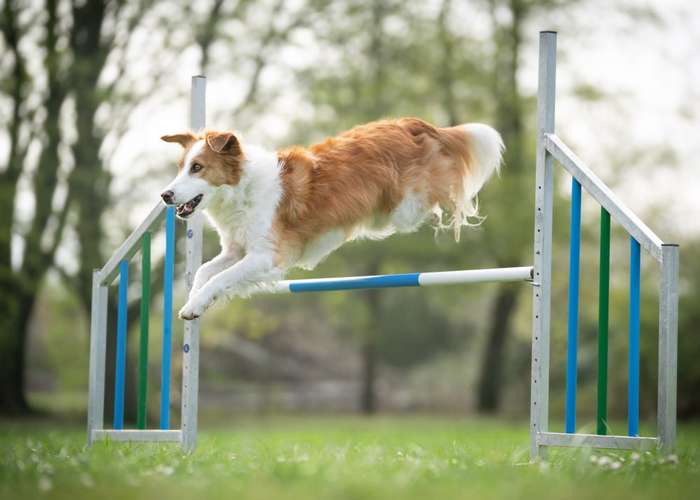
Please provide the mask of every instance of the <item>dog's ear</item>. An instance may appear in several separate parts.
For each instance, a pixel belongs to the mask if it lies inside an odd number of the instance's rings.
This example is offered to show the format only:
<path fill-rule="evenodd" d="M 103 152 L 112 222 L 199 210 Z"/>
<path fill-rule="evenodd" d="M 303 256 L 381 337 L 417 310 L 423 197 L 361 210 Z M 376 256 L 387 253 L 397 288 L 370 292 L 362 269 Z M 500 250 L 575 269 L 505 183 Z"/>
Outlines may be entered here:
<path fill-rule="evenodd" d="M 206 135 L 206 141 L 209 147 L 214 151 L 218 153 L 229 153 L 236 154 L 240 152 L 240 144 L 236 136 L 230 132 L 211 132 Z"/>
<path fill-rule="evenodd" d="M 161 140 L 171 143 L 178 143 L 184 148 L 186 148 L 196 141 L 196 137 L 190 132 L 185 133 L 161 136 Z"/>

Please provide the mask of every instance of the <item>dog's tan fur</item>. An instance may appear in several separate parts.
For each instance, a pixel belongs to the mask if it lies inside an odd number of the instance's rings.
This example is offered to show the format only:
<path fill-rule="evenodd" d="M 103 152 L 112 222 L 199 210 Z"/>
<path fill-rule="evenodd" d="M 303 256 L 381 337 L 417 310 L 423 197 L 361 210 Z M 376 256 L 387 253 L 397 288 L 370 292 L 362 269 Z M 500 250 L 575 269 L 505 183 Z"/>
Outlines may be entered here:
<path fill-rule="evenodd" d="M 278 263 L 284 265 L 299 257 L 307 243 L 329 230 L 341 228 L 350 233 L 373 217 L 387 215 L 396 208 L 405 194 L 411 191 L 425 196 L 430 205 L 437 205 L 451 212 L 459 229 L 462 220 L 463 178 L 469 174 L 472 162 L 468 134 L 461 128 L 438 128 L 416 117 L 368 123 L 309 147 L 293 146 L 278 152 L 283 192 L 273 223 Z M 207 131 L 200 134 L 180 134 L 163 137 L 167 142 L 179 142 L 185 149 L 182 159 L 198 139 L 206 139 L 206 146 L 193 160 L 204 168 L 197 174 L 216 186 L 226 184 L 237 185 L 246 153 L 233 133 Z"/>
<path fill-rule="evenodd" d="M 214 186 L 220 186 L 225 184 L 236 185 L 240 181 L 242 163 L 244 159 L 239 141 L 232 132 L 222 132 L 206 131 L 196 135 L 190 132 L 179 134 L 161 136 L 162 140 L 181 144 L 184 149 L 183 154 L 178 162 L 178 171 L 182 170 L 186 156 L 192 146 L 197 140 L 204 139 L 207 146 L 192 160 L 204 168 L 197 174 Z"/>
<path fill-rule="evenodd" d="M 351 233 L 358 225 L 377 215 L 387 215 L 396 208 L 406 193 L 413 191 L 425 195 L 431 205 L 436 204 L 454 213 L 461 209 L 456 205 L 461 198 L 463 176 L 468 174 L 471 162 L 467 134 L 460 128 L 437 128 L 417 118 L 406 118 L 397 120 L 376 122 L 360 126 L 307 148 L 297 146 L 280 151 L 279 157 L 282 168 L 283 195 L 273 227 L 278 235 L 280 259 L 297 256 L 307 242 L 334 228 L 342 228 Z"/>

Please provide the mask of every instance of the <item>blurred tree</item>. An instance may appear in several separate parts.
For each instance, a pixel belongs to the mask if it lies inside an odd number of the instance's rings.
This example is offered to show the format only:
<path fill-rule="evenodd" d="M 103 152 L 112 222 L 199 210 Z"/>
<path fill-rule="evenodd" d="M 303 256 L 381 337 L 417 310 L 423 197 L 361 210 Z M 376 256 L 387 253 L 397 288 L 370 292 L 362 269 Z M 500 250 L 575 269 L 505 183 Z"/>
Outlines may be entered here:
<path fill-rule="evenodd" d="M 392 116 L 415 115 L 445 125 L 458 122 L 458 115 L 473 116 L 483 110 L 478 93 L 465 91 L 469 83 L 476 83 L 482 74 L 471 59 L 473 46 L 468 45 L 457 53 L 451 51 L 459 39 L 445 26 L 447 14 L 443 9 L 437 30 L 434 15 L 421 6 L 389 1 L 371 0 L 335 4 L 328 14 L 334 17 L 319 33 L 327 64 L 302 74 L 302 83 L 318 113 L 309 120 L 304 120 L 295 128 L 297 140 L 305 142 L 364 122 Z M 350 294 L 329 302 L 330 314 L 336 316 L 339 330 L 352 336 L 358 342 L 361 359 L 359 409 L 370 414 L 377 409 L 377 379 L 380 362 L 403 367 L 423 362 L 455 342 L 442 341 L 453 334 L 435 311 L 413 305 L 423 321 L 395 321 L 397 310 L 379 289 L 360 293 L 365 303 L 358 309 L 358 294 Z M 391 243 L 359 242 L 343 247 L 320 269 L 336 273 L 342 267 L 342 274 L 375 274 L 434 263 L 435 239 L 432 229 L 427 228 L 415 235 L 393 237 Z M 440 268 L 445 269 L 464 260 L 464 248 L 455 246 L 440 249 Z M 435 81 L 452 83 L 457 74 L 465 83 L 459 88 L 434 87 Z"/>
<path fill-rule="evenodd" d="M 85 309 L 89 311 L 92 271 L 103 263 L 101 248 L 105 233 L 100 222 L 103 214 L 110 208 L 110 175 L 100 152 L 107 138 L 107 130 L 98 116 L 99 110 L 110 117 L 111 142 L 117 141 L 124 129 L 130 110 L 151 90 L 147 78 L 141 79 L 140 91 L 130 90 L 124 81 L 131 58 L 132 35 L 153 5 L 151 1 L 128 2 L 121 0 L 72 2 L 64 8 L 55 0 L 47 0 L 42 6 L 9 1 L 4 3 L 2 14 L 3 42 L 12 54 L 10 66 L 2 68 L 3 93 L 12 109 L 11 119 L 4 124 L 10 144 L 10 153 L 2 173 L 3 204 L 8 206 L 0 230 L 0 268 L 3 280 L 1 305 L 3 353 L 9 359 L 1 364 L 0 409 L 9 412 L 28 411 L 25 395 L 24 369 L 27 325 L 42 278 L 52 265 L 67 223 L 71 222 L 77 245 L 76 261 L 70 263 L 78 272 L 60 269 L 67 282 L 77 293 Z M 33 19 L 42 19 L 43 31 L 38 42 L 34 34 Z M 28 67 L 37 52 L 42 53 L 41 64 Z M 27 203 L 29 199 L 34 203 L 30 209 Z"/>
<path fill-rule="evenodd" d="M 26 328 L 40 281 L 53 264 L 69 288 L 77 294 L 86 313 L 90 309 L 92 270 L 104 264 L 106 238 L 122 239 L 128 225 L 102 225 L 102 218 L 112 210 L 123 210 L 124 205 L 112 206 L 112 177 L 109 171 L 110 156 L 130 125 L 130 113 L 168 77 L 183 45 L 173 46 L 171 23 L 178 22 L 194 8 L 189 2 L 173 2 L 163 10 L 155 1 L 97 0 L 88 2 L 70 1 L 64 9 L 54 0 L 46 0 L 45 7 L 5 1 L 2 13 L 2 40 L 12 57 L 1 66 L 3 99 L 12 112 L 5 126 L 11 149 L 0 179 L 7 216 L 0 228 L 2 286 L 3 346 L 9 362 L 1 364 L 7 375 L 2 377 L 0 401 L 7 399 L 0 407 L 9 411 L 26 411 L 24 375 Z M 190 39 L 179 37 L 181 45 L 196 40 L 201 49 L 201 68 L 208 66 L 211 47 L 221 40 L 233 42 L 218 29 L 228 23 L 253 26 L 249 31 L 237 30 L 236 35 L 260 42 L 230 55 L 240 66 L 251 67 L 249 82 L 237 112 L 256 102 L 261 75 L 269 59 L 269 49 L 282 46 L 300 27 L 308 27 L 313 13 L 328 3 L 322 0 L 303 3 L 280 23 L 275 20 L 286 4 L 280 0 L 266 4 L 268 11 L 260 18 L 261 5 L 242 0 L 233 5 L 215 0 L 206 12 L 203 23 L 190 32 Z M 66 225 L 70 228 L 75 260 L 53 262 Z M 27 47 L 39 48 L 46 56 L 34 75 L 27 71 L 32 56 L 22 51 L 22 40 Z M 33 46 L 30 19 L 44 15 L 44 35 L 38 47 Z M 16 214 L 20 196 L 34 198 L 34 210 L 29 220 L 25 211 Z M 147 72 L 134 73 L 131 68 L 136 56 L 150 60 Z M 138 298 L 129 304 L 129 324 L 137 319 Z M 128 377 L 127 400 L 134 400 L 133 377 Z M 112 384 L 113 364 L 108 362 L 107 385 Z M 152 296 L 155 301 L 161 283 L 156 279 Z M 21 190 L 22 181 L 31 180 L 31 190 Z M 110 300 L 110 317 L 114 317 L 116 300 Z M 113 357 L 113 342 L 108 342 L 108 360 Z M 106 398 L 106 413 L 110 412 L 111 398 Z M 40 147 L 37 161 L 30 153 Z M 157 276 L 161 261 L 153 267 Z M 126 404 L 131 411 L 136 405 Z"/>
<path fill-rule="evenodd" d="M 490 0 L 484 3 L 492 20 L 492 37 L 487 41 L 471 39 L 454 20 L 482 7 L 475 4 L 466 5 L 444 0 L 437 11 L 422 6 L 368 1 L 349 2 L 337 16 L 346 21 L 333 24 L 323 40 L 329 48 L 328 67 L 307 75 L 306 85 L 312 89 L 311 99 L 322 111 L 313 125 L 305 129 L 308 141 L 314 130 L 332 131 L 386 116 L 416 115 L 443 125 L 483 120 L 493 124 L 502 134 L 507 148 L 505 155 L 506 174 L 488 185 L 481 197 L 490 219 L 483 229 L 471 232 L 462 244 L 440 249 L 442 269 L 467 263 L 471 267 L 516 266 L 531 260 L 531 201 L 533 153 L 531 130 L 524 125 L 532 116 L 532 108 L 522 94 L 518 80 L 523 25 L 546 7 L 559 7 L 571 2 L 563 0 Z M 520 285 L 504 284 L 497 288 L 485 321 L 486 335 L 477 390 L 477 405 L 480 411 L 489 412 L 499 409 L 506 365 L 505 350 L 512 328 L 512 318 L 524 289 Z M 365 264 L 361 272 L 376 272 L 409 256 L 408 262 L 421 262 L 415 254 L 409 253 L 395 236 L 391 243 L 352 246 L 340 253 Z M 366 295 L 368 309 L 376 312 L 363 332 L 364 365 L 362 405 L 367 412 L 372 410 L 372 380 L 376 372 L 373 347 L 381 333 L 371 325 L 380 325 L 381 303 L 373 292 Z M 517 210 L 503 200 L 519 200 Z M 429 232 L 421 232 L 416 238 L 426 238 Z M 468 254 L 463 245 L 469 245 Z"/>
<path fill-rule="evenodd" d="M 482 198 L 489 207 L 490 218 L 509 223 L 491 224 L 484 233 L 484 243 L 490 251 L 495 265 L 499 267 L 519 266 L 531 261 L 532 222 L 533 200 L 531 195 L 534 169 L 533 130 L 526 127 L 525 123 L 534 121 L 532 110 L 526 106 L 527 99 L 523 95 L 518 78 L 520 70 L 523 30 L 527 22 L 544 9 L 565 6 L 568 0 L 489 0 L 489 9 L 493 27 L 493 65 L 490 79 L 491 99 L 494 105 L 494 125 L 500 131 L 506 146 L 504 161 L 507 174 L 491 189 L 486 190 Z M 477 406 L 479 411 L 489 413 L 499 410 L 503 391 L 507 356 L 506 347 L 509 339 L 512 335 L 513 317 L 523 290 L 518 284 L 507 283 L 499 286 L 489 312 L 488 328 L 477 390 Z M 513 210 L 514 202 L 518 208 Z"/>
<path fill-rule="evenodd" d="M 524 0 L 493 0 L 489 2 L 493 28 L 494 57 L 491 78 L 492 100 L 494 104 L 494 125 L 500 132 L 506 145 L 504 160 L 507 172 L 498 184 L 484 194 L 483 199 L 488 205 L 491 219 L 508 220 L 510 224 L 492 224 L 484 234 L 484 243 L 491 251 L 497 267 L 517 266 L 529 261 L 531 234 L 531 200 L 533 156 L 526 153 L 524 145 L 530 138 L 524 124 L 526 118 L 518 78 L 523 25 L 531 10 L 531 2 Z M 491 412 L 499 410 L 505 367 L 505 346 L 511 330 L 511 318 L 516 309 L 521 287 L 517 284 L 501 284 L 498 289 L 489 312 L 488 330 L 482 358 L 481 371 L 477 389 L 477 406 L 479 411 Z M 503 203 L 504 200 L 518 200 L 519 209 L 513 212 L 511 203 Z M 509 15 L 503 15 L 505 9 Z"/>
<path fill-rule="evenodd" d="M 3 125 L 9 144 L 9 153 L 0 173 L 0 201 L 3 216 L 0 220 L 0 413 L 17 413 L 29 411 L 25 393 L 25 360 L 27 326 L 38 288 L 53 259 L 65 225 L 67 213 L 66 195 L 57 195 L 58 162 L 61 139 L 58 125 L 66 94 L 59 82 L 61 69 L 56 59 L 57 23 L 57 1 L 47 1 L 43 23 L 45 30 L 42 41 L 45 48 L 43 60 L 46 82 L 41 94 L 36 92 L 29 69 L 29 58 L 22 48 L 29 37 L 33 19 L 23 15 L 18 2 L 6 1 L 3 6 L 0 21 L 4 54 L 8 55 L 9 62 L 3 57 L 1 80 L 4 106 L 10 108 L 10 113 L 4 114 Z M 25 205 L 28 194 L 20 184 L 24 178 L 31 183 L 34 205 L 30 218 L 17 213 L 21 205 Z M 31 156 L 30 148 L 39 153 Z"/>

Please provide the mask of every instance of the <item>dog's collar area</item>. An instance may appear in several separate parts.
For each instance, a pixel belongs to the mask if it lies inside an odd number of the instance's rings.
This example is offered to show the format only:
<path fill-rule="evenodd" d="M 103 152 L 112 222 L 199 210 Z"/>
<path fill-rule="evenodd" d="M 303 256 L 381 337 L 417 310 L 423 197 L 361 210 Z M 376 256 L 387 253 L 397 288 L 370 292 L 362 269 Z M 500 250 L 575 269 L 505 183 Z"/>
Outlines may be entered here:
<path fill-rule="evenodd" d="M 182 218 L 186 218 L 192 214 L 203 198 L 203 194 L 199 194 L 193 198 L 185 203 L 176 205 L 176 211 L 177 215 Z"/>

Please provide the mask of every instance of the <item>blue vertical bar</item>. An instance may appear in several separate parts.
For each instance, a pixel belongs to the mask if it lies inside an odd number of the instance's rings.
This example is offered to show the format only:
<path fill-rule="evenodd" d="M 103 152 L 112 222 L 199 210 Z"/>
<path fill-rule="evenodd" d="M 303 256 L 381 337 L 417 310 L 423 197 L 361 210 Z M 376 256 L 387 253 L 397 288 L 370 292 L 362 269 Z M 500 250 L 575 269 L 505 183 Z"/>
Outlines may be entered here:
<path fill-rule="evenodd" d="M 568 328 L 567 351 L 566 388 L 565 429 L 567 433 L 574 433 L 576 424 L 577 359 L 577 348 L 579 305 L 580 258 L 581 208 L 581 185 L 576 179 L 572 178 L 571 216 L 570 221 L 570 251 L 569 274 L 568 307 Z"/>
<path fill-rule="evenodd" d="M 166 242 L 163 296 L 164 294 L 163 317 L 163 328 L 161 374 L 161 396 L 160 419 L 160 428 L 164 430 L 169 429 L 169 422 L 171 355 L 172 331 L 172 313 L 173 305 L 172 294 L 174 269 L 175 237 L 175 214 L 174 207 L 168 207 L 166 210 Z"/>
<path fill-rule="evenodd" d="M 640 347 L 640 244 L 631 236 L 630 241 L 630 294 L 629 317 L 629 371 L 628 394 L 628 436 L 639 436 L 639 369 Z"/>
<path fill-rule="evenodd" d="M 117 334 L 115 378 L 113 428 L 117 430 L 122 430 L 124 422 L 124 402 L 125 380 L 126 350 L 126 334 L 127 314 L 128 260 L 121 260 L 119 266 L 119 271 L 120 275 L 118 291 Z"/>

